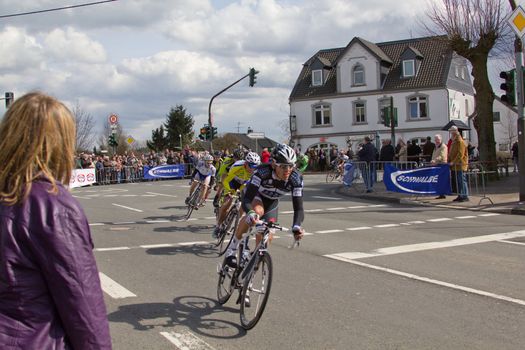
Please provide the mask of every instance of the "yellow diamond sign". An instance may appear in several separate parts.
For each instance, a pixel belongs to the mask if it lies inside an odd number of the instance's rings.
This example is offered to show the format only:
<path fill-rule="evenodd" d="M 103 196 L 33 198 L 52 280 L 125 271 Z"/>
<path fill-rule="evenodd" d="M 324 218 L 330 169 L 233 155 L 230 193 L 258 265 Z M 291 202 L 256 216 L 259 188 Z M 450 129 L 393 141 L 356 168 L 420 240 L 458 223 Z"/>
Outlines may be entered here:
<path fill-rule="evenodd" d="M 525 12 L 521 6 L 518 6 L 511 14 L 508 19 L 507 22 L 519 37 L 521 39 L 525 33 Z"/>

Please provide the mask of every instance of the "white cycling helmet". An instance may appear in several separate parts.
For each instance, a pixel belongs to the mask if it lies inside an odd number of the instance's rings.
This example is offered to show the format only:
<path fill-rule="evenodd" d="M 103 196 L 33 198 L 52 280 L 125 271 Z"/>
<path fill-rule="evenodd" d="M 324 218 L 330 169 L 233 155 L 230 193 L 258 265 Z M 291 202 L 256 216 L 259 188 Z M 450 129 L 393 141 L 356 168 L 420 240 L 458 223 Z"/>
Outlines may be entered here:
<path fill-rule="evenodd" d="M 348 161 L 349 159 L 350 158 L 346 155 L 343 155 L 342 158 L 344 161 Z"/>
<path fill-rule="evenodd" d="M 295 151 L 289 146 L 285 144 L 278 144 L 272 153 L 272 157 L 275 161 L 277 163 L 281 163 L 294 165 L 296 163 L 297 157 Z"/>
<path fill-rule="evenodd" d="M 204 161 L 209 162 L 213 162 L 214 159 L 212 155 L 208 154 L 206 154 L 203 159 Z"/>
<path fill-rule="evenodd" d="M 260 157 L 257 153 L 253 152 L 250 152 L 246 155 L 245 160 L 245 161 L 251 165 L 259 165 L 261 162 Z"/>

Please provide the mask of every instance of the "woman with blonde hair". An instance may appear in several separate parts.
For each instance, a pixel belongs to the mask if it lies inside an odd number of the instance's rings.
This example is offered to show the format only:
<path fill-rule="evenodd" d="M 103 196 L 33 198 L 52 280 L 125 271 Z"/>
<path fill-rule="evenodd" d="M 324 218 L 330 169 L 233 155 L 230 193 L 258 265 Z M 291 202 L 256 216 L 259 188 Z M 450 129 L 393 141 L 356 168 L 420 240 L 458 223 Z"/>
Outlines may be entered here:
<path fill-rule="evenodd" d="M 407 146 L 405 142 L 401 137 L 398 141 L 398 145 L 399 149 L 397 153 L 396 154 L 396 158 L 401 162 L 407 162 Z"/>
<path fill-rule="evenodd" d="M 93 245 L 87 220 L 82 208 L 65 187 L 69 182 L 74 164 L 75 132 L 75 121 L 70 111 L 58 100 L 38 92 L 32 92 L 17 99 L 9 108 L 0 125 L 0 214 L 0 343 L 13 349 L 111 349 L 108 321 L 97 269 L 92 249 Z"/>

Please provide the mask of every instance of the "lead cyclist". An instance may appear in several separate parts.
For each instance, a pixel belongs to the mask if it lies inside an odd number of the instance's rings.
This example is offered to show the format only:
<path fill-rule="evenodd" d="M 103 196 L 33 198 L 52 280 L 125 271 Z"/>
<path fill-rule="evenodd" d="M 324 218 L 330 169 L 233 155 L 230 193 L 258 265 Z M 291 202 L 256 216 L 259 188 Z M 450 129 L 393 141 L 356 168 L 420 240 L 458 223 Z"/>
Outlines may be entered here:
<path fill-rule="evenodd" d="M 296 155 L 293 149 L 287 145 L 281 144 L 276 147 L 272 153 L 272 163 L 260 165 L 251 177 L 249 182 L 246 187 L 242 201 L 242 207 L 245 214 L 240 220 L 234 236 L 226 254 L 225 262 L 228 266 L 236 267 L 236 253 L 239 243 L 242 239 L 243 234 L 260 219 L 267 221 L 277 221 L 279 198 L 289 192 L 292 192 L 292 200 L 294 212 L 292 230 L 295 239 L 299 240 L 303 237 L 304 231 L 301 226 L 304 216 L 303 201 L 302 197 L 303 193 L 303 182 L 302 175 L 295 169 L 296 159 Z M 256 244 L 258 244 L 262 238 L 260 234 L 256 235 Z"/>

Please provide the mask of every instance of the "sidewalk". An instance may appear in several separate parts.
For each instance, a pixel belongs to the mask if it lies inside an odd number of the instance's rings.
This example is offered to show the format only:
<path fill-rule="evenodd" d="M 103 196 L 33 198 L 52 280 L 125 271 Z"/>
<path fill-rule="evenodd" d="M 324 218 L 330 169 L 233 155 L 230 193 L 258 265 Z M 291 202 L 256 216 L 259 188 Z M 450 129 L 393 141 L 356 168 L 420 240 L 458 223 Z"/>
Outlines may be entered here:
<path fill-rule="evenodd" d="M 435 199 L 436 195 L 430 196 L 419 196 L 387 191 L 382 182 L 376 183 L 372 193 L 365 193 L 364 188 L 362 184 L 355 184 L 350 187 L 346 187 L 342 185 L 336 190 L 339 194 L 352 197 L 397 203 L 401 203 L 444 207 L 449 208 L 460 209 L 479 210 L 509 214 L 525 215 L 525 203 L 519 203 L 519 178 L 518 173 L 509 173 L 509 176 L 502 175 L 498 181 L 493 181 L 486 184 L 485 195 L 483 196 L 481 185 L 479 189 L 480 193 L 471 194 L 469 197 L 471 201 L 458 203 L 453 201 L 457 195 L 450 195 L 443 199 Z"/>

